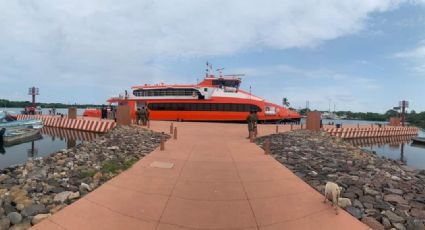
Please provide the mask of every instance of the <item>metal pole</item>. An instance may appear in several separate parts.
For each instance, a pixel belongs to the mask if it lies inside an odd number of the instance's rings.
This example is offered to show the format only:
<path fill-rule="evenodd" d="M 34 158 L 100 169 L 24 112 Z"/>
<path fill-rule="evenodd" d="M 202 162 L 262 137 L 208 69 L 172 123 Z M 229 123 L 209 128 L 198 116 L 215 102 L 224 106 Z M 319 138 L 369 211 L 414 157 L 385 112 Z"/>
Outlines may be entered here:
<path fill-rule="evenodd" d="M 165 140 L 163 135 L 162 134 L 160 141 L 160 151 L 164 151 L 165 147 Z"/>
<path fill-rule="evenodd" d="M 405 115 L 406 101 L 403 100 L 402 103 L 402 110 L 401 119 L 402 125 L 404 128 L 405 124 Z"/>
<path fill-rule="evenodd" d="M 271 139 L 267 138 L 264 143 L 264 154 L 266 155 L 270 154 L 270 140 Z"/>

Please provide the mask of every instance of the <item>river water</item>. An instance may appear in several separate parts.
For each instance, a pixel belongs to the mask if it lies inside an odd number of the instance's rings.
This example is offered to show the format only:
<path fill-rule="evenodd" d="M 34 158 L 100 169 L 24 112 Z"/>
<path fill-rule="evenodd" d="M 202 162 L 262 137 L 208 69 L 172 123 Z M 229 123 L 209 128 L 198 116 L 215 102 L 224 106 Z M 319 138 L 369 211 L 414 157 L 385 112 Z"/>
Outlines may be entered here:
<path fill-rule="evenodd" d="M 2 169 L 13 165 L 18 164 L 24 163 L 27 159 L 34 157 L 43 157 L 62 149 L 71 148 L 85 141 L 89 141 L 97 137 L 97 134 L 88 132 L 83 132 L 79 131 L 62 129 L 49 127 L 44 127 L 41 131 L 41 138 L 37 140 L 16 145 L 8 147 L 3 146 L 2 148 L 0 145 L 0 169 Z"/>
<path fill-rule="evenodd" d="M 382 155 L 392 159 L 399 160 L 414 168 L 419 169 L 425 169 L 425 145 L 418 145 L 412 144 L 410 137 L 403 138 L 401 137 L 399 138 L 383 138 L 381 139 L 377 138 L 358 140 L 354 140 L 350 141 L 355 145 L 367 150 L 371 151 L 375 151 L 378 155 Z M 323 124 L 327 124 L 332 121 L 335 124 L 364 124 L 387 123 L 385 122 L 380 122 L 357 120 L 323 120 Z M 419 136 L 421 137 L 425 137 L 425 131 L 420 129 Z"/>
<path fill-rule="evenodd" d="M 0 107 L 0 111 L 10 111 L 14 113 L 15 114 L 21 114 L 21 110 L 22 111 L 25 109 L 23 108 L 8 108 Z M 57 108 L 55 113 L 68 114 L 68 109 L 63 109 Z M 42 114 L 47 115 L 49 114 L 49 109 L 52 109 L 50 108 L 42 108 Z M 77 111 L 77 115 L 81 117 L 85 109 L 79 109 L 78 107 Z"/>

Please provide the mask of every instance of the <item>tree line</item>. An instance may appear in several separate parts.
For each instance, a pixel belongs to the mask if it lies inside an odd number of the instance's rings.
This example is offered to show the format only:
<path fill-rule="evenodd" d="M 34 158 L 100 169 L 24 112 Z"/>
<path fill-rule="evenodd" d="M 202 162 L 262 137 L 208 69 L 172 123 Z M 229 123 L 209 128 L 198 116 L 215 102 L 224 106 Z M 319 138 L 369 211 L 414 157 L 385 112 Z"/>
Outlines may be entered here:
<path fill-rule="evenodd" d="M 388 121 L 392 117 L 399 117 L 400 113 L 396 110 L 390 109 L 384 113 L 362 112 L 340 111 L 334 113 L 340 117 L 344 117 L 347 119 L 357 120 L 380 121 Z M 418 113 L 414 110 L 409 111 L 411 112 L 406 113 L 406 121 L 410 123 L 419 127 L 425 128 L 425 111 L 423 112 Z M 301 115 L 306 115 L 308 111 L 311 111 L 308 109 L 301 109 L 299 111 Z M 328 112 L 326 111 L 321 111 L 324 112 Z"/>
<path fill-rule="evenodd" d="M 41 106 L 43 108 L 62 108 L 75 107 L 79 108 L 96 107 L 100 107 L 100 105 L 90 104 L 72 104 L 54 103 L 36 103 L 37 106 Z M 11 101 L 4 99 L 0 99 L 0 108 L 4 107 L 11 108 L 22 108 L 30 106 L 32 106 L 32 102 L 28 101 Z"/>

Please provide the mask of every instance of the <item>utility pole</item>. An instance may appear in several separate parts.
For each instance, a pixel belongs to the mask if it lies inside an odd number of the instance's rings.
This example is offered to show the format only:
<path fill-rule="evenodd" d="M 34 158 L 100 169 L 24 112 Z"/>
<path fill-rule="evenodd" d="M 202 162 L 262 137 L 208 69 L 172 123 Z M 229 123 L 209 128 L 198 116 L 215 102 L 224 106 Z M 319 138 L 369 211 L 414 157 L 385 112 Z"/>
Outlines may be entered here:
<path fill-rule="evenodd" d="M 405 125 L 405 118 L 406 108 L 410 107 L 409 106 L 409 102 L 404 100 L 402 101 L 401 102 L 400 100 L 399 105 L 401 109 L 401 121 L 403 128 Z"/>
<path fill-rule="evenodd" d="M 39 88 L 34 87 L 30 87 L 32 88 L 29 88 L 28 92 L 29 93 L 27 94 L 32 96 L 32 107 L 34 107 L 35 109 L 36 105 L 36 99 L 35 101 L 36 95 L 39 95 Z"/>
<path fill-rule="evenodd" d="M 331 99 L 329 97 L 329 111 L 328 111 L 330 114 L 331 110 Z"/>

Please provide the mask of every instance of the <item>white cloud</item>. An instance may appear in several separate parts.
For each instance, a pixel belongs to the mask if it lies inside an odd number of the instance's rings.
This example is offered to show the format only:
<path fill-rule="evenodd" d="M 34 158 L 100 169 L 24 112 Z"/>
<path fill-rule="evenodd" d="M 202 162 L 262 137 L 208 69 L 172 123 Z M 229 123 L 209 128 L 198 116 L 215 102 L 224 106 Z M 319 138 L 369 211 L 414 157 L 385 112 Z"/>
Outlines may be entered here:
<path fill-rule="evenodd" d="M 156 64 L 165 59 L 202 58 L 218 55 L 228 55 L 256 50 L 315 47 L 323 42 L 356 33 L 367 27 L 368 17 L 371 13 L 387 11 L 396 8 L 402 0 L 313 0 L 293 1 L 271 0 L 254 1 L 234 0 L 144 0 L 140 1 L 90 0 L 59 1 L 49 0 L 34 0 L 16 1 L 0 0 L 0 75 L 3 79 L 48 84 L 66 84 L 70 86 L 93 86 L 115 89 L 130 85 L 134 82 L 147 82 L 172 79 L 168 75 L 170 71 Z"/>
<path fill-rule="evenodd" d="M 276 103 L 280 104 L 283 97 L 287 97 L 292 105 L 296 108 L 304 107 L 307 100 L 310 101 L 311 108 L 322 110 L 328 110 L 330 99 L 331 101 L 332 110 L 335 103 L 337 110 L 341 110 L 364 111 L 366 107 L 368 111 L 378 111 L 382 108 L 372 107 L 366 104 L 371 100 L 369 96 L 381 93 L 383 90 L 381 85 L 375 77 L 368 77 L 322 68 L 315 69 L 303 68 L 286 65 L 275 65 L 273 66 L 251 67 L 232 69 L 227 71 L 238 73 L 247 73 L 246 77 L 244 77 L 242 87 L 246 89 L 252 84 L 253 93 Z"/>
<path fill-rule="evenodd" d="M 425 40 L 423 40 L 413 49 L 397 53 L 393 56 L 396 58 L 400 58 L 403 59 L 407 61 L 408 68 L 412 71 L 416 73 L 421 75 L 425 74 Z"/>

